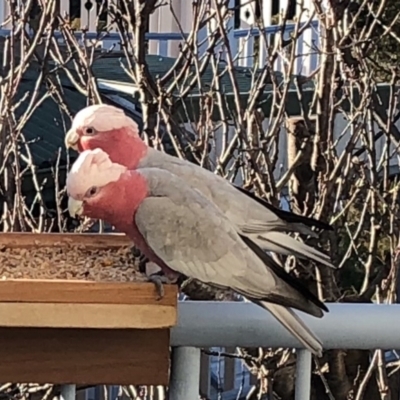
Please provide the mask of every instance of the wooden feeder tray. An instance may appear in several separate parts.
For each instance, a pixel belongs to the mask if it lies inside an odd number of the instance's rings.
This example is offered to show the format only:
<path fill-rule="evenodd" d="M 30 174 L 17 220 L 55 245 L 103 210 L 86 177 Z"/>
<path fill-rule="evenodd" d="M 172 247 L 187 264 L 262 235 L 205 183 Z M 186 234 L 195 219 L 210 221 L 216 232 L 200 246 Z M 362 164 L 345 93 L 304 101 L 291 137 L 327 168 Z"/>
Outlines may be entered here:
<path fill-rule="evenodd" d="M 0 374 L 2 382 L 41 383 L 91 385 L 102 384 L 167 385 L 169 376 L 169 342 L 170 328 L 176 324 L 177 314 L 177 287 L 165 284 L 165 296 L 158 301 L 154 284 L 138 281 L 139 272 L 129 272 L 129 265 L 124 274 L 115 273 L 116 266 L 106 261 L 111 277 L 101 281 L 82 270 L 84 279 L 60 279 L 51 259 L 46 265 L 50 271 L 47 276 L 43 268 L 38 280 L 35 274 L 35 252 L 40 252 L 45 248 L 51 248 L 58 256 L 64 252 L 69 255 L 76 246 L 101 253 L 121 252 L 121 248 L 132 246 L 124 235 L 74 234 L 35 234 L 3 233 L 0 237 L 0 279 L 0 322 L 0 341 L 1 355 Z M 15 268 L 15 253 L 22 255 L 21 263 Z M 4 255 L 9 256 L 14 263 L 10 268 Z M 60 270 L 68 275 L 68 262 Z M 77 274 L 76 265 L 71 265 L 72 275 Z M 89 266 L 82 261 L 79 266 L 84 270 Z M 25 279 L 14 279 L 13 268 L 17 277 L 21 276 Z M 70 256 L 72 262 L 76 263 L 76 255 Z M 38 271 L 43 266 L 37 264 Z M 118 281 L 112 281 L 116 275 Z"/>

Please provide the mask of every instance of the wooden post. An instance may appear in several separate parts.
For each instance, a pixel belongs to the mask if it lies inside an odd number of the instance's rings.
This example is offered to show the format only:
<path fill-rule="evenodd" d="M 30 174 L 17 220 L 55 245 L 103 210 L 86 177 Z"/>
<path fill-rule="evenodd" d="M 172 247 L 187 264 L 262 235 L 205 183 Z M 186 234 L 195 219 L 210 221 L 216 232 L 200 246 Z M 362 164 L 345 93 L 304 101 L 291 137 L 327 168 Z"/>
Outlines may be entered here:
<path fill-rule="evenodd" d="M 294 117 L 287 120 L 288 150 L 288 168 L 290 169 L 296 163 L 295 169 L 289 183 L 289 189 L 292 211 L 298 214 L 303 214 L 307 215 L 314 205 L 316 188 L 315 173 L 312 168 L 313 148 L 314 150 L 313 138 L 315 134 L 315 123 L 311 121 L 310 124 L 311 131 L 308 130 L 303 118 L 299 117 Z M 299 160 L 296 160 L 298 153 L 302 147 L 303 154 Z"/>

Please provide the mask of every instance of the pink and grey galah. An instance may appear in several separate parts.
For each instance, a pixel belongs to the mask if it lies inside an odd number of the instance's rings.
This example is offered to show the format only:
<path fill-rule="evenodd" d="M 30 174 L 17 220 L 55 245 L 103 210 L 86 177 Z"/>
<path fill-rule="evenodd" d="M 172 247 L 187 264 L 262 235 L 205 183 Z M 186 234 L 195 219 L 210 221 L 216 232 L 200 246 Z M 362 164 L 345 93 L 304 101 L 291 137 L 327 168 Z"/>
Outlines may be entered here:
<path fill-rule="evenodd" d="M 317 220 L 298 215 L 278 209 L 252 194 L 233 185 L 223 178 L 188 161 L 174 157 L 150 147 L 140 138 L 137 124 L 120 109 L 109 105 L 102 104 L 86 107 L 76 114 L 71 127 L 65 138 L 66 147 L 71 147 L 79 152 L 89 149 L 101 148 L 108 153 L 112 161 L 132 169 L 143 168 L 157 168 L 173 173 L 182 179 L 188 185 L 198 190 L 208 199 L 215 204 L 236 227 L 241 234 L 250 238 L 265 251 L 269 251 L 284 255 L 291 255 L 312 260 L 334 269 L 328 256 L 298 240 L 288 235 L 287 232 L 298 232 L 302 234 L 318 237 L 312 227 L 324 229 L 332 229 L 329 225 Z"/>
<path fill-rule="evenodd" d="M 327 309 L 321 301 L 278 265 L 250 239 L 239 232 L 236 225 L 212 202 L 178 176 L 160 168 L 141 168 L 131 171 L 125 166 L 112 162 L 107 153 L 100 149 L 83 151 L 73 165 L 67 177 L 68 206 L 70 214 L 105 220 L 129 236 L 142 253 L 161 267 L 165 274 L 172 279 L 180 274 L 217 287 L 230 289 L 267 310 L 293 335 L 308 349 L 318 356 L 322 353 L 322 345 L 320 341 L 291 308 L 296 309 L 320 318 Z"/>

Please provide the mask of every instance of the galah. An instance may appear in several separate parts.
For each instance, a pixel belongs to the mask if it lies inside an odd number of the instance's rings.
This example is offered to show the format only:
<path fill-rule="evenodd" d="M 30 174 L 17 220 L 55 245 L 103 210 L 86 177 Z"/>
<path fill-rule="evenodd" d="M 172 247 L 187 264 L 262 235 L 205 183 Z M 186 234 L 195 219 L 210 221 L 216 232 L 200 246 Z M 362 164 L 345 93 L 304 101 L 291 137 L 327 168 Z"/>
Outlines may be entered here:
<path fill-rule="evenodd" d="M 128 235 L 144 255 L 161 267 L 165 275 L 173 279 L 180 274 L 220 288 L 230 289 L 271 312 L 303 345 L 315 354 L 320 355 L 322 351 L 321 342 L 289 306 L 317 317 L 322 317 L 327 308 L 322 302 L 280 267 L 249 238 L 237 232 L 237 228 L 217 206 L 179 177 L 165 170 L 157 168 L 141 168 L 131 171 L 125 166 L 112 162 L 107 153 L 99 149 L 83 151 L 73 165 L 67 179 L 68 206 L 70 214 L 74 217 L 78 215 L 104 220 Z"/>
<path fill-rule="evenodd" d="M 290 236 L 285 232 L 296 232 L 317 237 L 311 227 L 326 229 L 332 229 L 328 224 L 278 209 L 242 189 L 236 187 L 223 178 L 207 170 L 188 161 L 174 157 L 150 147 L 140 139 L 137 124 L 120 109 L 109 105 L 102 104 L 89 106 L 78 112 L 65 139 L 66 147 L 71 147 L 80 152 L 87 149 L 101 148 L 108 153 L 112 161 L 124 165 L 130 169 L 145 168 L 159 168 L 170 172 L 178 176 L 192 187 L 198 190 L 218 207 L 243 235 L 248 236 L 264 250 L 286 255 L 291 255 L 312 260 L 333 268 L 329 257 L 321 252 Z"/>

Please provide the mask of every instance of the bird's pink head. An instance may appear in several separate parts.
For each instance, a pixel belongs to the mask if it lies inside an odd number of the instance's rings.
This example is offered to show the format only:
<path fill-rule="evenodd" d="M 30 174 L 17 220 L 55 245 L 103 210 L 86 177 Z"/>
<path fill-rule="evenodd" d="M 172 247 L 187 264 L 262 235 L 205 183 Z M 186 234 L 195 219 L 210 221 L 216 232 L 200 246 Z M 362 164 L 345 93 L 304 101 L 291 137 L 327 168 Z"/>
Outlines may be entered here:
<path fill-rule="evenodd" d="M 135 169 L 140 161 L 145 155 L 147 150 L 147 146 L 140 138 L 137 124 L 120 109 L 110 105 L 102 104 L 86 107 L 77 113 L 73 121 L 71 129 L 67 133 L 65 140 L 66 148 L 71 147 L 79 152 L 99 148 L 105 151 L 109 156 L 111 161 L 125 166 L 131 169 Z"/>
<path fill-rule="evenodd" d="M 68 206 L 71 216 L 81 215 L 97 219 L 103 219 L 111 223 L 116 216 L 114 211 L 123 208 L 124 190 L 123 178 L 127 171 L 126 167 L 112 162 L 107 154 L 100 149 L 83 151 L 73 165 L 67 177 L 67 192 L 69 197 Z"/>

